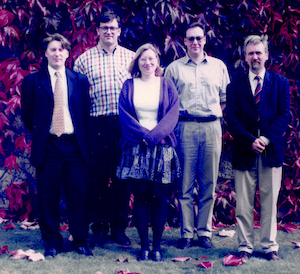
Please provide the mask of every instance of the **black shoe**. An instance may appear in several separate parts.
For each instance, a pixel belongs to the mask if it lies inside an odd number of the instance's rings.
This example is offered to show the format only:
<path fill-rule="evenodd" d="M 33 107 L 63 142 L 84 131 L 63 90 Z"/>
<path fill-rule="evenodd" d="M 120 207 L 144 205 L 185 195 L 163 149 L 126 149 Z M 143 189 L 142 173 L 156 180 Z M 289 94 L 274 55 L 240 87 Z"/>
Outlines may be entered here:
<path fill-rule="evenodd" d="M 187 249 L 191 247 L 192 241 L 194 239 L 190 238 L 182 238 L 179 246 L 180 249 Z"/>
<path fill-rule="evenodd" d="M 239 258 L 244 258 L 246 260 L 250 259 L 251 255 L 249 252 L 244 251 L 240 251 L 238 255 Z"/>
<path fill-rule="evenodd" d="M 44 255 L 45 257 L 48 256 L 56 257 L 60 252 L 57 248 L 52 247 L 50 248 L 46 248 L 45 251 Z"/>
<path fill-rule="evenodd" d="M 163 259 L 163 257 L 161 251 L 153 251 L 152 256 L 152 260 L 155 261 L 162 261 Z"/>
<path fill-rule="evenodd" d="M 266 253 L 266 256 L 267 260 L 281 260 L 281 259 L 276 251 L 271 251 L 273 252 Z"/>
<path fill-rule="evenodd" d="M 214 247 L 210 238 L 206 236 L 200 236 L 198 240 L 199 247 L 201 247 L 209 249 L 215 248 Z"/>
<path fill-rule="evenodd" d="M 141 251 L 137 260 L 140 261 L 145 261 L 149 260 L 149 250 L 141 250 Z"/>
<path fill-rule="evenodd" d="M 95 241 L 99 246 L 103 245 L 106 240 L 106 234 L 102 233 L 95 233 L 94 236 Z"/>
<path fill-rule="evenodd" d="M 115 240 L 118 244 L 122 245 L 127 246 L 131 245 L 131 243 L 130 239 L 126 236 L 124 232 L 119 232 L 121 233 L 118 233 L 112 237 L 114 241 Z"/>
<path fill-rule="evenodd" d="M 86 244 L 80 244 L 78 245 L 73 245 L 73 248 L 78 254 L 88 256 L 93 256 L 93 254 L 89 249 Z"/>

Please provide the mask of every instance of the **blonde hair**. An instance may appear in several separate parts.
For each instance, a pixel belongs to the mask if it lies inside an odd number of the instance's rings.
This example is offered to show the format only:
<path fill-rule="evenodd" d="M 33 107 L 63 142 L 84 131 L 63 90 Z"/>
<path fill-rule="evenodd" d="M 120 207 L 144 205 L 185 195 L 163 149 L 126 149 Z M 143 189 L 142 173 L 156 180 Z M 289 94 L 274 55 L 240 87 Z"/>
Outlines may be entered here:
<path fill-rule="evenodd" d="M 251 35 L 247 37 L 244 42 L 244 52 L 246 52 L 246 48 L 248 44 L 252 44 L 257 45 L 255 44 L 263 43 L 263 44 L 265 48 L 265 52 L 268 52 L 268 36 L 266 35 L 258 36 L 260 35 Z"/>
<path fill-rule="evenodd" d="M 138 62 L 140 58 L 144 51 L 151 49 L 155 54 L 158 61 L 158 64 L 160 64 L 159 54 L 157 49 L 151 44 L 150 43 L 146 43 L 138 48 L 135 54 L 133 59 L 130 64 L 129 67 L 128 71 L 130 72 L 133 78 L 140 78 L 141 76 L 141 72 L 138 65 Z M 155 71 L 155 76 L 162 76 L 163 74 L 163 68 L 162 68 L 158 65 Z"/>

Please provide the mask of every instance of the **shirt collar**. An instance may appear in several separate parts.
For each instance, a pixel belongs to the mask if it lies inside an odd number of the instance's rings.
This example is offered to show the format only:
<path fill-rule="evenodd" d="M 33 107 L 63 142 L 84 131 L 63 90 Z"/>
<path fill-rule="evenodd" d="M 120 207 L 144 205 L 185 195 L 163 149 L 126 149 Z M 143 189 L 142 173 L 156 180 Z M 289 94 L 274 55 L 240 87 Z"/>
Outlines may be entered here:
<path fill-rule="evenodd" d="M 97 44 L 97 46 L 99 49 L 101 51 L 106 54 L 108 54 L 108 53 L 102 46 L 100 42 Z M 119 46 L 118 43 L 113 51 L 113 54 L 118 50 Z"/>
<path fill-rule="evenodd" d="M 54 76 L 55 76 L 55 72 L 56 72 L 58 71 L 60 74 L 62 78 L 65 74 L 66 76 L 66 69 L 64 65 L 60 70 L 56 70 L 52 68 L 52 67 L 48 65 L 48 70 L 51 77 Z"/>
<path fill-rule="evenodd" d="M 187 64 L 191 62 L 195 63 L 196 62 L 192 60 L 188 55 L 187 53 L 186 56 L 184 58 L 184 64 Z M 201 60 L 201 64 L 203 62 L 208 62 L 209 59 L 206 57 L 208 56 L 206 52 L 204 52 L 204 57 L 202 61 Z"/>
<path fill-rule="evenodd" d="M 263 81 L 265 76 L 266 70 L 264 67 L 262 71 L 261 71 L 259 75 L 254 74 L 249 68 L 249 79 L 250 81 L 254 81 L 254 78 L 257 76 L 259 76 L 263 83 Z"/>

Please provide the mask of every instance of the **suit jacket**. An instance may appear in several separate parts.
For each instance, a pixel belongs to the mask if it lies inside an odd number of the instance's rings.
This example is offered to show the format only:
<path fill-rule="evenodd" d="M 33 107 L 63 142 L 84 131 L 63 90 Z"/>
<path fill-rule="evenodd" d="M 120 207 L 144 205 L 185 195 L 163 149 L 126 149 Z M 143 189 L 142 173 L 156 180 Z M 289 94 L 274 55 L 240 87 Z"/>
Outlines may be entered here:
<path fill-rule="evenodd" d="M 31 158 L 30 158 L 32 165 L 38 167 L 42 162 L 44 158 L 52 119 L 54 104 L 53 93 L 51 85 L 50 75 L 47 68 L 44 68 L 36 73 L 24 77 L 21 88 L 21 116 L 26 126 L 31 133 L 32 137 Z M 90 159 L 87 138 L 87 121 L 89 117 L 90 106 L 89 89 L 89 83 L 86 76 L 66 68 L 66 72 L 68 91 L 69 109 L 74 127 L 74 132 L 76 136 L 83 156 L 86 162 L 90 164 Z"/>
<path fill-rule="evenodd" d="M 284 158 L 284 140 L 283 135 L 288 124 L 289 118 L 290 99 L 289 84 L 288 80 L 284 77 L 272 71 L 266 71 L 263 84 L 263 88 L 261 92 L 260 107 L 259 111 L 255 103 L 250 84 L 248 74 L 239 77 L 231 82 L 227 87 L 227 92 L 226 113 L 225 118 L 228 124 L 229 130 L 234 139 L 233 144 L 233 161 L 232 159 L 233 168 L 240 170 L 249 170 L 254 166 L 257 154 L 251 151 L 252 144 L 258 136 L 258 129 L 260 129 L 260 135 L 269 139 L 270 143 L 262 154 L 262 161 L 265 166 L 274 167 L 278 167 L 282 165 Z M 258 114 L 260 111 L 260 120 L 258 123 Z"/>

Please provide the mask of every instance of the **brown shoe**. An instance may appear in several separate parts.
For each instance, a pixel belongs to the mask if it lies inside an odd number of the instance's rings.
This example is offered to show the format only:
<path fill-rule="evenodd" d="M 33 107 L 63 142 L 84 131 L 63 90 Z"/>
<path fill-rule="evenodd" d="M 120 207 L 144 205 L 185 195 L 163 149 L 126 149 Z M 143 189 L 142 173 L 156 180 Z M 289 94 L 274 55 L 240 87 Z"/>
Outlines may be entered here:
<path fill-rule="evenodd" d="M 276 251 L 271 251 L 273 252 L 266 253 L 266 259 L 269 260 L 281 260 L 281 259 Z"/>

